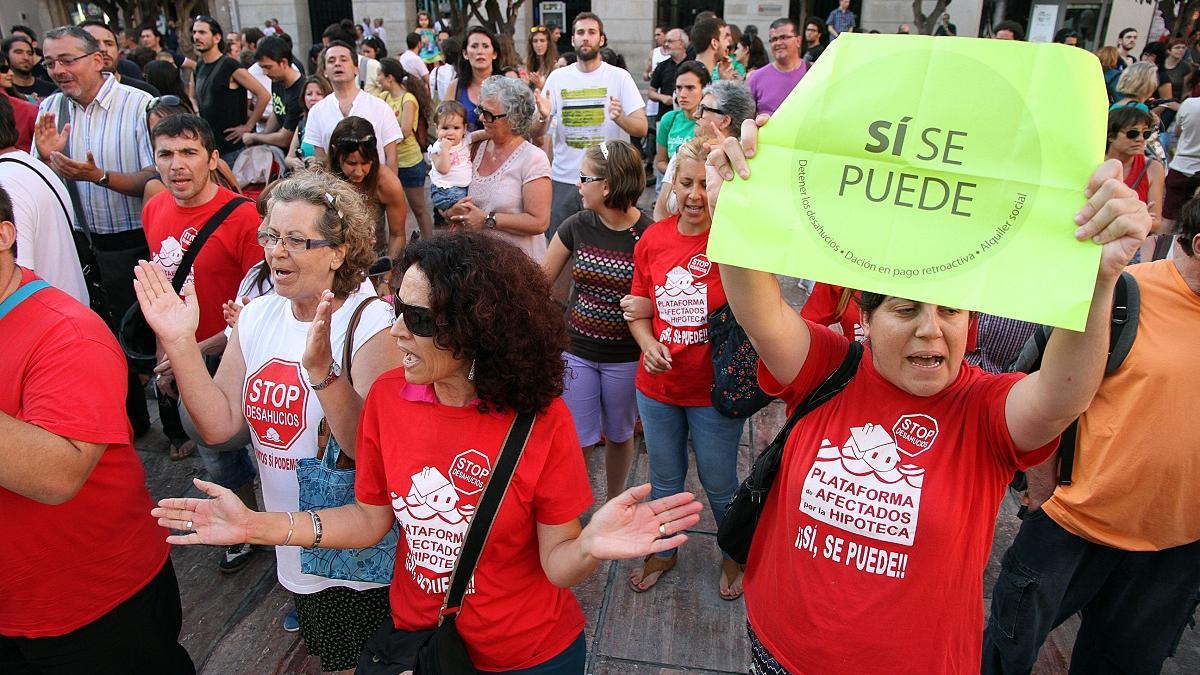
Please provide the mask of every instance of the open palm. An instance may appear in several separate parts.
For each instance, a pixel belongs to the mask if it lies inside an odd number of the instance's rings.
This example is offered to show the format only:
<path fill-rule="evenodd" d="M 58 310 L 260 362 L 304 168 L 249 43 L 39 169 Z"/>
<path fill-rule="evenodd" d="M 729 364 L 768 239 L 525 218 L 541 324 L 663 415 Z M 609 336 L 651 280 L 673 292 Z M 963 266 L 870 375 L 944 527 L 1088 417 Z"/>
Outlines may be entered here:
<path fill-rule="evenodd" d="M 167 542 L 174 544 L 188 545 L 193 544 L 230 545 L 247 542 L 249 519 L 253 512 L 231 491 L 218 485 L 194 478 L 195 485 L 213 499 L 183 498 L 168 498 L 160 500 L 157 507 L 151 510 L 151 515 L 158 519 L 158 524 L 169 529 L 191 531 L 187 534 L 169 536 Z"/>
<path fill-rule="evenodd" d="M 183 289 L 184 293 L 182 299 L 175 291 L 165 274 L 158 265 L 145 261 L 140 261 L 134 272 L 136 277 L 134 285 L 139 304 L 143 315 L 162 343 L 169 343 L 195 335 L 199 322 L 199 309 L 194 296 L 194 290 L 189 283 Z"/>
<path fill-rule="evenodd" d="M 650 493 L 650 484 L 644 484 L 630 489 L 602 506 L 593 516 L 585 529 L 589 542 L 588 553 L 595 558 L 609 560 L 637 558 L 678 547 L 688 540 L 683 531 L 697 523 L 702 505 L 691 493 L 681 493 L 648 502 L 641 502 Z"/>

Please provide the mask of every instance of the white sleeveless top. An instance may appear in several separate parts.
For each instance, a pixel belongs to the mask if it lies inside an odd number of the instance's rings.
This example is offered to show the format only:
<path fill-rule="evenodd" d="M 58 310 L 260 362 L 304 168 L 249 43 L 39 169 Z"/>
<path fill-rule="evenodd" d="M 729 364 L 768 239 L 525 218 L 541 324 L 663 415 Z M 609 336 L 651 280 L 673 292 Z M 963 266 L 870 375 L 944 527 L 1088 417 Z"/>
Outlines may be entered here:
<path fill-rule="evenodd" d="M 324 416 L 317 394 L 313 391 L 301 363 L 311 322 L 299 322 L 293 315 L 290 300 L 270 293 L 247 304 L 238 317 L 239 342 L 246 365 L 246 377 L 243 387 L 243 411 L 251 430 L 251 438 L 258 464 L 265 509 L 274 512 L 299 510 L 296 459 L 316 457 L 318 425 Z M 277 579 L 288 591 L 308 595 L 335 585 L 362 590 L 381 587 L 377 584 L 335 580 L 301 573 L 299 546 L 277 546 Z M 393 313 L 385 302 L 374 301 L 365 308 L 354 336 L 353 353 L 379 332 L 389 329 Z M 360 290 L 351 295 L 332 316 L 330 338 L 336 360 L 341 358 L 347 328 L 355 308 L 370 295 Z M 297 519 L 297 530 L 309 526 L 305 517 Z"/>

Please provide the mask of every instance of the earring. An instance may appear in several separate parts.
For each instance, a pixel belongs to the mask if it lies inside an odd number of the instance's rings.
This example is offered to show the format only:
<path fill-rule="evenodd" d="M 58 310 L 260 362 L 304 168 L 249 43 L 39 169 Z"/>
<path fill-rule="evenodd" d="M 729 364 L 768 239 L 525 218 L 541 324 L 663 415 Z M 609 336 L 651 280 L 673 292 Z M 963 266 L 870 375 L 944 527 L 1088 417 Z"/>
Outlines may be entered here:
<path fill-rule="evenodd" d="M 467 377 L 468 381 L 473 381 L 475 378 L 475 361 L 473 358 Z"/>

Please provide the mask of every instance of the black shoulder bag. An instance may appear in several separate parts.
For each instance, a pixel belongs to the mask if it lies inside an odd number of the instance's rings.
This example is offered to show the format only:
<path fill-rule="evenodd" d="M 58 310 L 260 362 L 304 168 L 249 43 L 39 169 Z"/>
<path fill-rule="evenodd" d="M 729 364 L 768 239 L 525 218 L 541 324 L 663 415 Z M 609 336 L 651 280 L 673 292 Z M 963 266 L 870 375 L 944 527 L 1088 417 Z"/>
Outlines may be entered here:
<path fill-rule="evenodd" d="M 717 538 L 720 548 L 736 562 L 745 564 L 758 522 L 768 494 L 780 466 L 786 442 L 797 421 L 842 391 L 849 383 L 855 374 L 863 352 L 862 344 L 852 340 L 845 358 L 835 371 L 830 375 L 798 405 L 774 439 L 757 457 L 747 477 L 738 488 L 719 528 Z"/>
<path fill-rule="evenodd" d="M 133 303 L 120 320 L 117 338 L 128 360 L 131 370 L 140 374 L 151 374 L 157 363 L 155 335 L 143 316 L 139 303 Z M 250 199 L 243 197 L 235 197 L 220 208 L 201 228 L 183 256 L 172 280 L 172 286 L 176 294 L 179 294 L 203 245 L 225 219 L 237 208 L 245 203 L 251 203 Z"/>
<path fill-rule="evenodd" d="M 356 671 L 357 675 L 395 675 L 411 669 L 415 675 L 477 675 L 455 621 L 463 604 L 464 597 L 500 506 L 507 492 L 513 474 L 526 446 L 535 418 L 534 414 L 518 414 L 514 420 L 498 456 L 493 472 L 485 487 L 464 539 L 436 625 L 433 629 L 409 632 L 397 630 L 389 619 L 365 644 Z"/>

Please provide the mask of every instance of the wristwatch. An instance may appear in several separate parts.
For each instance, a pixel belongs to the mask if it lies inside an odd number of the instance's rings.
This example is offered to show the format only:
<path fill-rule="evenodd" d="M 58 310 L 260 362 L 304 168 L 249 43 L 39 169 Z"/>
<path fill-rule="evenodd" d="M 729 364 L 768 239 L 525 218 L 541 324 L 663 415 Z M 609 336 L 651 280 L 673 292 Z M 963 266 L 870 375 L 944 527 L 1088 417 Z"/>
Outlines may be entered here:
<path fill-rule="evenodd" d="M 103 171 L 102 176 L 95 182 L 99 185 L 103 187 L 108 187 L 109 181 L 110 176 L 108 171 Z"/>
<path fill-rule="evenodd" d="M 484 221 L 484 225 L 486 229 L 496 229 L 497 225 L 495 216 L 495 212 L 493 210 L 487 217 Z"/>
<path fill-rule="evenodd" d="M 332 361 L 330 367 L 329 372 L 323 381 L 315 383 L 311 382 L 310 383 L 314 391 L 320 391 L 330 386 L 333 382 L 337 380 L 341 373 L 341 366 L 336 361 Z"/>

